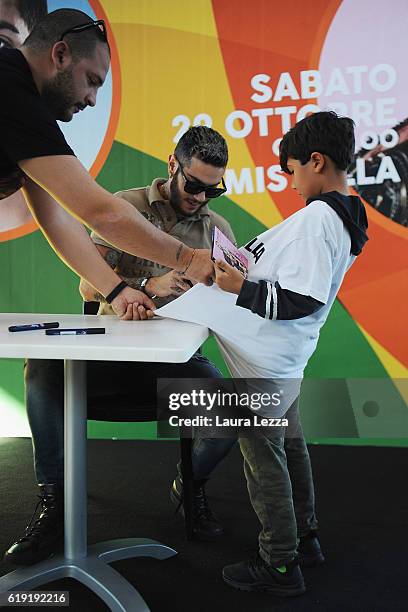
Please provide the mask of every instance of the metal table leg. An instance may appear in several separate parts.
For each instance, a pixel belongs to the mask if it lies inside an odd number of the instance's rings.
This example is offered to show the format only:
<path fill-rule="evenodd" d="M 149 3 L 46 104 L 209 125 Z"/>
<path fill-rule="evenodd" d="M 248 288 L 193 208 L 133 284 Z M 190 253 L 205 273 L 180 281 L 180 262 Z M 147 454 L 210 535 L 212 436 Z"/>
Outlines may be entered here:
<path fill-rule="evenodd" d="M 177 555 L 175 550 L 150 539 L 130 538 L 102 542 L 87 548 L 87 526 L 86 447 L 86 362 L 81 361 L 65 360 L 65 550 L 64 554 L 29 567 L 18 569 L 0 578 L 0 593 L 16 590 L 25 590 L 35 588 L 57 579 L 69 577 L 78 580 L 97 594 L 113 612 L 148 612 L 149 608 L 137 590 L 116 571 L 107 564 L 114 561 L 134 557 L 151 557 L 161 560 Z"/>

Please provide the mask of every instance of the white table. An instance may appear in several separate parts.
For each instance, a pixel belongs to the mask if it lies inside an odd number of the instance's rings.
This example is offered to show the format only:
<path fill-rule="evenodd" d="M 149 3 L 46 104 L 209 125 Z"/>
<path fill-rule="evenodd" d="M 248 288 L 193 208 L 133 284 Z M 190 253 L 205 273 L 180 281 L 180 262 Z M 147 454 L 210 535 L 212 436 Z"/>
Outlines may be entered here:
<path fill-rule="evenodd" d="M 157 319 L 141 322 L 120 321 L 114 316 L 40 314 L 12 314 L 0 314 L 0 358 L 65 359 L 65 543 L 64 554 L 29 567 L 18 569 L 0 578 L 0 593 L 16 590 L 32 589 L 54 580 L 66 577 L 75 578 L 99 595 L 113 612 L 140 612 L 149 610 L 148 606 L 136 589 L 107 563 L 126 558 L 145 556 L 162 560 L 177 554 L 174 550 L 151 539 L 131 538 L 103 542 L 87 547 L 86 427 L 87 407 L 86 382 L 86 360 L 122 361 L 141 361 L 181 363 L 187 361 L 208 337 L 208 329 L 198 325 L 167 319 Z M 8 332 L 9 325 L 58 321 L 61 328 L 106 327 L 106 334 L 75 336 L 48 336 L 41 330 L 12 333 Z"/>

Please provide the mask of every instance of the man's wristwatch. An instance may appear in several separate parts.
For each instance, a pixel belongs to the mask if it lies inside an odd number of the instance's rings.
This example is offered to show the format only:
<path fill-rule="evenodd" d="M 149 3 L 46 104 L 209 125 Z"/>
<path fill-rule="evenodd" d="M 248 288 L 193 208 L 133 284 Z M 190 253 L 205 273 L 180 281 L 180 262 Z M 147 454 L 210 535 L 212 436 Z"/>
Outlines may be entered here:
<path fill-rule="evenodd" d="M 148 281 L 149 281 L 150 277 L 144 277 L 140 279 L 137 282 L 138 289 L 143 292 L 147 295 L 152 299 L 156 298 L 157 296 L 158 295 L 149 296 L 147 293 L 145 288 Z"/>
<path fill-rule="evenodd" d="M 140 280 L 140 285 L 138 282 L 140 290 L 146 293 L 145 288 L 146 285 L 149 279 L 148 277 L 145 277 Z"/>

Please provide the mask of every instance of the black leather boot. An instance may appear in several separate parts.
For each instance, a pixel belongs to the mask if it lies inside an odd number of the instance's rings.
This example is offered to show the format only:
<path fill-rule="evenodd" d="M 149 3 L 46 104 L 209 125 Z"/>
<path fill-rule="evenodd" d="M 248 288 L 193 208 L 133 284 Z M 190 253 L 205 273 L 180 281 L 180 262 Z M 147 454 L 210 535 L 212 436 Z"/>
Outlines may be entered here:
<path fill-rule="evenodd" d="M 320 565 L 326 561 L 322 551 L 316 530 L 312 530 L 305 536 L 300 538 L 298 549 L 298 558 L 299 562 L 302 567 L 312 567 Z"/>
<path fill-rule="evenodd" d="M 196 539 L 204 541 L 212 541 L 223 535 L 223 527 L 211 510 L 208 503 L 205 492 L 204 487 L 206 480 L 194 480 L 193 507 L 193 532 Z M 181 477 L 177 476 L 173 483 L 170 493 L 170 499 L 177 507 L 176 512 L 179 511 L 184 517 L 183 498 L 183 485 Z"/>
<path fill-rule="evenodd" d="M 4 555 L 4 559 L 16 565 L 29 565 L 45 559 L 51 556 L 57 551 L 62 549 L 64 538 L 64 511 L 63 490 L 52 484 L 39 485 L 40 493 L 39 500 L 29 523 L 25 530 L 24 535 L 11 546 Z M 39 518 L 35 518 L 40 510 Z"/>

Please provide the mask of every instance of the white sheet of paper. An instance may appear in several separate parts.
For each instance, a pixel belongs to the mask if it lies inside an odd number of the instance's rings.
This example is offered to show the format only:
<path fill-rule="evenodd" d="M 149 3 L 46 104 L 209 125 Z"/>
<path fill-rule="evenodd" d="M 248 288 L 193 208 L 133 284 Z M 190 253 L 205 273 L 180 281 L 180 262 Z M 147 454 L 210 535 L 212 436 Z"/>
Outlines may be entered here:
<path fill-rule="evenodd" d="M 280 406 L 260 409 L 256 412 L 263 416 L 282 417 L 300 393 L 301 378 L 283 378 L 273 367 L 273 360 L 268 353 L 268 344 L 261 340 L 266 338 L 262 331 L 265 325 L 269 326 L 269 337 L 271 321 L 263 319 L 250 311 L 236 306 L 237 296 L 220 290 L 216 285 L 209 288 L 199 283 L 174 301 L 154 312 L 160 316 L 197 323 L 208 327 L 213 333 L 232 377 L 251 379 L 247 390 L 253 393 L 267 393 L 271 396 L 275 393 L 279 393 L 281 400 Z M 265 363 L 270 363 L 269 367 L 265 368 Z"/>

